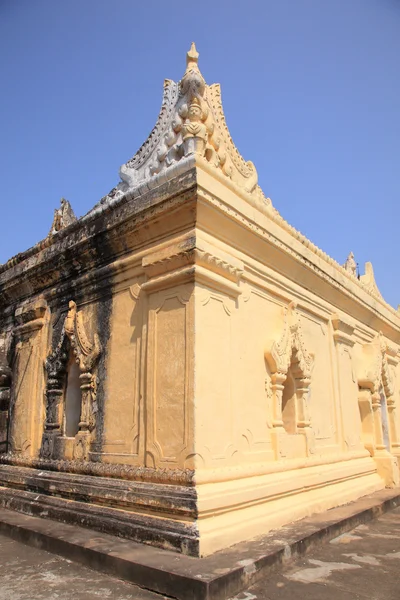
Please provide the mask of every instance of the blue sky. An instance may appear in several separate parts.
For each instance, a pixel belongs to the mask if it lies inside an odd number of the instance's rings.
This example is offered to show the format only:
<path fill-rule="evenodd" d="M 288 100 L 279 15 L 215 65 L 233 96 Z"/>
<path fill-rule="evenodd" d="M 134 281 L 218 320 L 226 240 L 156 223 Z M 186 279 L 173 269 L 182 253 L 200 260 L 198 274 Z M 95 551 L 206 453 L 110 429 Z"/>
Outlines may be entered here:
<path fill-rule="evenodd" d="M 240 3 L 226 0 L 178 2 L 111 0 L 0 0 L 0 75 L 3 89 L 0 95 L 1 263 L 46 237 L 61 196 L 69 199 L 78 217 L 85 213 L 118 182 L 118 167 L 135 153 L 154 125 L 160 107 L 164 77 L 179 80 L 185 69 L 185 54 L 194 39 L 200 54 L 200 67 L 207 83 L 221 82 L 226 119 L 233 138 L 243 156 L 256 164 L 261 187 L 286 219 L 341 264 L 352 249 L 363 273 L 365 261 L 372 261 L 378 285 L 385 299 L 395 307 L 400 303 L 400 276 L 398 243 L 400 219 L 400 0 L 249 0 Z"/>

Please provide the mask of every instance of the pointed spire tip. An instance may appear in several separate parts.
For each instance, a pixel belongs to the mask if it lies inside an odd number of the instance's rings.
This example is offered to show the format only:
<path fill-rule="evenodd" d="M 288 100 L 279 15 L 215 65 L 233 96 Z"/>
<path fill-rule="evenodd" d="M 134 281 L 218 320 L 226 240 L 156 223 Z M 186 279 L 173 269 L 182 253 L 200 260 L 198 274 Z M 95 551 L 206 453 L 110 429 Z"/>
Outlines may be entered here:
<path fill-rule="evenodd" d="M 187 53 L 187 66 L 193 66 L 197 65 L 199 56 L 199 53 L 198 53 L 194 42 L 192 42 L 189 50 Z"/>

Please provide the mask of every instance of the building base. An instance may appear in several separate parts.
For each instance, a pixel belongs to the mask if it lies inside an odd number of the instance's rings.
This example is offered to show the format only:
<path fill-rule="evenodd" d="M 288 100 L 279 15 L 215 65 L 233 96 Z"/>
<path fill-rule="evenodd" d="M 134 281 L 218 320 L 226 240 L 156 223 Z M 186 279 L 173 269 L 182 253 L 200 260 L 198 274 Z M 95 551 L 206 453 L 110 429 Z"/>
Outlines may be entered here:
<path fill-rule="evenodd" d="M 239 544 L 206 558 L 197 558 L 183 555 L 101 533 L 95 535 L 88 529 L 0 509 L 0 533 L 34 547 L 43 549 L 100 571 L 136 584 L 142 587 L 179 600 L 224 600 L 239 593 L 266 576 L 320 544 L 328 541 L 400 505 L 400 490 L 383 490 L 344 506 L 310 517 L 281 529 L 278 534 L 274 532 L 252 541 Z"/>

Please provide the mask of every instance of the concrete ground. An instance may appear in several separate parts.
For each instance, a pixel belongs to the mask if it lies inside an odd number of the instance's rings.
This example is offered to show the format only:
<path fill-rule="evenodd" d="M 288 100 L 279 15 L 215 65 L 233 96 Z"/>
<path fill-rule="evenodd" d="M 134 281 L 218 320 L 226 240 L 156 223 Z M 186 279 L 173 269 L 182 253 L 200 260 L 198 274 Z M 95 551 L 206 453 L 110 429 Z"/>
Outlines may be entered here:
<path fill-rule="evenodd" d="M 236 596 L 236 600 L 400 600 L 400 507 L 367 524 L 362 525 L 324 545 L 318 546 L 304 558 L 293 563 L 283 571 L 262 580 L 252 587 Z M 46 552 L 29 547 L 0 535 L 0 600 L 98 600 L 162 600 L 161 596 L 120 581 Z"/>
<path fill-rule="evenodd" d="M 353 530 L 334 539 L 329 543 L 317 547 L 303 558 L 297 561 L 280 573 L 261 581 L 236 597 L 237 600 L 380 600 L 400 600 L 400 507 L 374 521 L 359 526 Z"/>
<path fill-rule="evenodd" d="M 47 552 L 30 547 L 0 535 L 0 600 L 163 600 L 163 596 L 141 589 L 131 584 L 123 582 Z"/>

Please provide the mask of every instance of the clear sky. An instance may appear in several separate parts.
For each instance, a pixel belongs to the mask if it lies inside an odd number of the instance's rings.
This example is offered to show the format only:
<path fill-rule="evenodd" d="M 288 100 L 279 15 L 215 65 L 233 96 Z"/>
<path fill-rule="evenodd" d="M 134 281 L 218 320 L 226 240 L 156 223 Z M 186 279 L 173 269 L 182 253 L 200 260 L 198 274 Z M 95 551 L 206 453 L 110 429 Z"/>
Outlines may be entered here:
<path fill-rule="evenodd" d="M 365 260 L 373 263 L 376 281 L 385 299 L 395 307 L 400 303 L 399 233 L 400 227 L 400 0 L 193 0 L 182 2 L 119 0 L 0 0 L 0 156 L 1 212 L 0 263 L 46 237 L 62 195 L 70 201 L 78 217 L 84 214 L 118 182 L 118 168 L 134 154 L 155 124 L 161 102 L 163 78 L 180 79 L 185 69 L 185 54 L 193 40 L 200 54 L 199 66 L 208 83 L 221 82 L 226 119 L 233 138 L 243 157 L 256 163 L 261 187 L 286 219 L 341 264 L 352 249 L 363 273 Z"/>

